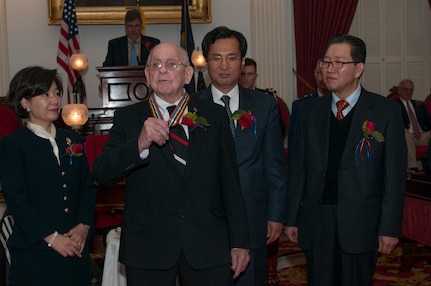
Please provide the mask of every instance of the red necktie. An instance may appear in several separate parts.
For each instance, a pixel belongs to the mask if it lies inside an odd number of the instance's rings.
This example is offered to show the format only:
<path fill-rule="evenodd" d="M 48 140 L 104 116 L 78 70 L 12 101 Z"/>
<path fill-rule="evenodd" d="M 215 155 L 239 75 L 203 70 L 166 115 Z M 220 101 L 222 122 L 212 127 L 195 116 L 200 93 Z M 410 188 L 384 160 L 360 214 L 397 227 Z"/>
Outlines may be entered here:
<path fill-rule="evenodd" d="M 407 101 L 406 103 L 409 116 L 410 120 L 413 130 L 413 135 L 417 141 L 421 136 L 419 126 L 416 116 L 410 104 L 411 103 Z"/>
<path fill-rule="evenodd" d="M 337 110 L 337 114 L 336 116 L 337 120 L 341 121 L 344 117 L 344 116 L 342 112 L 349 104 L 346 100 L 338 100 L 340 101 L 336 102 Z"/>

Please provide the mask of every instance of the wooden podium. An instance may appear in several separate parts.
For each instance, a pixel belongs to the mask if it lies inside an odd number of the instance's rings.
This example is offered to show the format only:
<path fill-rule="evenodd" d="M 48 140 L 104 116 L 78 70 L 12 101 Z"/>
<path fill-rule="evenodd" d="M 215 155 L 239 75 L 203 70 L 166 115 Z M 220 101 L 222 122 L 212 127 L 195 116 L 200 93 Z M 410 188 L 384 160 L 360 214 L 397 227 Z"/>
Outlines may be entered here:
<path fill-rule="evenodd" d="M 101 83 L 103 102 L 103 108 L 116 108 L 132 104 L 145 99 L 150 95 L 152 91 L 147 83 L 144 72 L 145 66 L 117 66 L 113 67 L 95 67 L 99 72 Z"/>

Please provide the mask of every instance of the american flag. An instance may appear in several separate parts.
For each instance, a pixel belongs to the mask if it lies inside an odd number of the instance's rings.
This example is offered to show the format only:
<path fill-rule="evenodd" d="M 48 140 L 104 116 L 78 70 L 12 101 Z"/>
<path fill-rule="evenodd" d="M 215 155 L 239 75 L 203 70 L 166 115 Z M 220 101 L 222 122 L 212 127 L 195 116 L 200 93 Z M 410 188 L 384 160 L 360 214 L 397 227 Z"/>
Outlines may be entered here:
<path fill-rule="evenodd" d="M 68 79 L 68 85 L 67 89 L 68 95 L 68 103 L 70 103 L 70 98 L 73 91 L 73 86 L 79 74 L 70 66 L 69 61 L 71 55 L 76 54 L 80 52 L 80 48 L 78 34 L 78 29 L 76 16 L 76 12 L 74 0 L 64 0 L 64 4 L 62 16 L 62 23 L 60 33 L 58 48 L 57 59 L 57 63 L 66 71 Z"/>
<path fill-rule="evenodd" d="M 180 46 L 187 51 L 190 61 L 194 49 L 195 49 L 194 41 L 193 37 L 191 24 L 189 12 L 189 0 L 182 0 L 182 8 L 181 29 Z M 185 88 L 189 94 L 195 93 L 195 83 L 194 72 L 193 76 L 189 84 L 186 85 Z M 193 66 L 193 63 L 190 64 Z"/>

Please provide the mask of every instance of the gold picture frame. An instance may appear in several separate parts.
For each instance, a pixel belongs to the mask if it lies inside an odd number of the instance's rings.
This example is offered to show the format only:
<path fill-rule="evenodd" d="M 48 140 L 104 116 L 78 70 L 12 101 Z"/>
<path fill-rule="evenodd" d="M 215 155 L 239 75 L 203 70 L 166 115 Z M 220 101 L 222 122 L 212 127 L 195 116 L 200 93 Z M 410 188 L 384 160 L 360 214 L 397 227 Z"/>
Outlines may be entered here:
<path fill-rule="evenodd" d="M 97 24 L 124 24 L 124 18 L 126 11 L 135 6 L 103 6 L 79 7 L 76 7 L 76 13 L 78 24 L 90 25 Z M 147 24 L 181 23 L 181 5 L 169 6 L 162 5 L 158 6 L 140 6 L 144 9 L 145 19 Z M 189 12 L 190 18 L 192 23 L 211 23 L 211 0 L 190 0 Z M 62 20 L 62 15 L 64 0 L 48 0 L 48 25 L 60 25 Z"/>

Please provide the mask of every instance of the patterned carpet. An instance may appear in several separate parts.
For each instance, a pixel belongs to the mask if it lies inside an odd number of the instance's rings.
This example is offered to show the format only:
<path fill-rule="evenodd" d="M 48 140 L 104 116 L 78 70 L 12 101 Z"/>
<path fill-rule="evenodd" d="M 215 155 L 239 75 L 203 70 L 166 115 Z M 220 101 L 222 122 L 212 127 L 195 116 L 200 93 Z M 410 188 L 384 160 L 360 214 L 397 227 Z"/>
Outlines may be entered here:
<path fill-rule="evenodd" d="M 431 265 L 426 262 L 417 262 L 409 272 L 399 272 L 399 268 L 401 263 L 402 248 L 400 244 L 390 255 L 381 255 L 378 260 L 376 272 L 374 276 L 374 286 L 424 286 L 431 285 Z M 306 264 L 302 264 L 279 269 L 278 274 L 279 282 L 280 280 L 279 286 L 307 286 Z M 284 255 L 288 253 L 296 252 L 300 249 L 288 241 L 280 241 L 279 255 Z"/>

